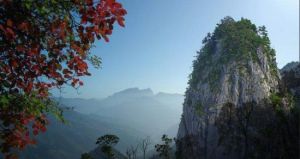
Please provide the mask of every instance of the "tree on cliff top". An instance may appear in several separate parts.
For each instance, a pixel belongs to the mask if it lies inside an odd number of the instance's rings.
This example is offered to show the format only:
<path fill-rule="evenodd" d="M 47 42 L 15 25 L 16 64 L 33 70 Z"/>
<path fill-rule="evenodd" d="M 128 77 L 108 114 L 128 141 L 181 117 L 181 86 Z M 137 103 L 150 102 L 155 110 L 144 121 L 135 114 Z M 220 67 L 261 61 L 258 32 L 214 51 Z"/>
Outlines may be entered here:
<path fill-rule="evenodd" d="M 102 136 L 97 139 L 96 144 L 99 144 L 97 145 L 101 146 L 101 151 L 105 154 L 106 154 L 108 158 L 112 159 L 115 158 L 115 155 L 113 151 L 113 146 L 115 146 L 119 141 L 119 137 L 115 135 L 109 134 Z"/>

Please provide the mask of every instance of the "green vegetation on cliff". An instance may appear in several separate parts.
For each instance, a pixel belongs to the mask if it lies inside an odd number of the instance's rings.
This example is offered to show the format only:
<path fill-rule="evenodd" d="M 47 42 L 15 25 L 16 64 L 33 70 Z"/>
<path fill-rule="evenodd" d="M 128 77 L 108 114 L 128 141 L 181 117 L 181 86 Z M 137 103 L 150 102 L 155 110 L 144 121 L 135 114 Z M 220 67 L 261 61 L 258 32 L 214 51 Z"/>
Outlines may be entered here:
<path fill-rule="evenodd" d="M 193 62 L 193 71 L 190 75 L 189 85 L 194 88 L 200 80 L 207 82 L 212 90 L 216 91 L 218 87 L 217 85 L 220 78 L 221 73 L 223 65 L 234 61 L 237 62 L 237 61 L 242 65 L 246 65 L 249 60 L 250 60 L 256 63 L 260 63 L 259 54 L 259 50 L 267 57 L 268 67 L 270 68 L 272 76 L 277 76 L 277 68 L 275 58 L 275 50 L 270 47 L 270 41 L 265 26 L 259 27 L 257 28 L 250 20 L 242 18 L 240 21 L 236 21 L 230 17 L 225 17 L 217 26 L 212 34 L 208 33 L 206 37 L 202 40 L 203 46 L 199 52 L 197 52 L 197 58 Z M 240 74 L 246 74 L 248 70 L 244 67 L 240 67 Z M 213 69 L 210 71 L 207 71 L 207 67 Z M 207 76 L 205 73 L 206 71 L 210 73 Z"/>

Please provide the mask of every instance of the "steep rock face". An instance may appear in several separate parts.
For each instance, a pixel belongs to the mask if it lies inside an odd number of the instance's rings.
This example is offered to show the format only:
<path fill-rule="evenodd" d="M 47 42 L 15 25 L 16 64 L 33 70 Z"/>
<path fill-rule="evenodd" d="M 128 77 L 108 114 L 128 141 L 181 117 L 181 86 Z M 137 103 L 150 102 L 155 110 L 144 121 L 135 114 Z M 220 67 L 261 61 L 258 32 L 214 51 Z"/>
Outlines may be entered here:
<path fill-rule="evenodd" d="M 267 97 L 273 92 L 277 91 L 278 82 L 280 77 L 276 66 L 274 50 L 270 48 L 267 33 L 264 27 L 258 28 L 248 20 L 244 19 L 236 21 L 229 17 L 225 17 L 216 28 L 213 34 L 209 34 L 203 41 L 204 47 L 198 52 L 198 56 L 193 65 L 193 70 L 185 96 L 185 100 L 183 106 L 183 112 L 178 132 L 178 140 L 181 144 L 177 145 L 179 150 L 180 156 L 184 158 L 226 158 L 223 154 L 222 147 L 218 147 L 218 135 L 214 123 L 223 104 L 230 102 L 239 107 L 244 103 L 250 101 L 258 101 Z M 236 156 L 226 156 L 229 158 L 236 158 Z"/>
<path fill-rule="evenodd" d="M 291 93 L 294 97 L 295 102 L 298 107 L 300 107 L 300 63 L 298 62 L 292 62 L 283 67 L 280 71 L 282 78 L 281 77 L 282 81 L 283 87 L 286 87 Z"/>

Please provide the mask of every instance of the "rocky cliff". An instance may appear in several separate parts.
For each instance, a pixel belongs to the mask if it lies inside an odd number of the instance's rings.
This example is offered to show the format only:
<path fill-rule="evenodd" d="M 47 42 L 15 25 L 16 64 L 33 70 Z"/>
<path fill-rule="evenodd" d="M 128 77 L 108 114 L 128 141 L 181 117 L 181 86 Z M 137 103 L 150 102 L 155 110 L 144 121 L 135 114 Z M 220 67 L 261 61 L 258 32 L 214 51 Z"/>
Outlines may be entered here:
<path fill-rule="evenodd" d="M 193 63 L 193 71 L 190 76 L 189 85 L 186 91 L 182 117 L 178 132 L 179 144 L 177 146 L 181 157 L 186 159 L 209 158 L 226 158 L 223 153 L 223 148 L 218 145 L 218 135 L 215 125 L 215 120 L 224 104 L 227 103 L 232 103 L 237 107 L 241 107 L 243 103 L 251 101 L 257 102 L 270 96 L 270 94 L 277 91 L 280 77 L 275 60 L 275 52 L 270 46 L 270 42 L 265 27 L 257 27 L 248 20 L 244 19 L 237 21 L 229 17 L 225 17 L 217 26 L 213 33 L 204 38 L 202 48 L 198 53 L 196 60 Z M 228 158 L 232 158 L 235 156 L 229 156 Z"/>
<path fill-rule="evenodd" d="M 300 107 L 300 62 L 293 62 L 289 63 L 280 70 L 281 76 L 281 82 L 284 88 L 288 89 L 289 93 L 290 91 L 293 96 L 294 96 L 294 100 L 297 106 Z"/>

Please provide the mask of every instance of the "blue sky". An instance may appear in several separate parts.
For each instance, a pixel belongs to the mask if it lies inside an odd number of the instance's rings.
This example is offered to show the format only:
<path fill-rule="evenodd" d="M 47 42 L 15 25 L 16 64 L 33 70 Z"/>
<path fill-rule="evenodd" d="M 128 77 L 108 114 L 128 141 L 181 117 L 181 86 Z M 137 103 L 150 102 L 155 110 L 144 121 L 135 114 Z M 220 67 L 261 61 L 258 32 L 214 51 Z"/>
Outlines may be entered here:
<path fill-rule="evenodd" d="M 187 86 L 188 76 L 192 69 L 192 62 L 195 57 L 196 53 L 201 47 L 201 41 L 208 32 L 212 32 L 219 21 L 226 16 L 230 16 L 237 20 L 243 17 L 249 19 L 258 26 L 263 25 L 267 27 L 271 41 L 271 46 L 277 51 L 277 61 L 279 68 L 291 61 L 299 60 L 299 0 L 120 0 L 129 13 L 126 17 L 126 27 L 122 28 L 116 27 L 108 43 L 101 41 L 96 43 L 96 47 L 92 49 L 92 53 L 98 55 L 102 58 L 102 68 L 97 70 L 91 67 L 92 76 L 83 78 L 85 85 L 78 90 L 67 88 L 63 89 L 61 95 L 54 91 L 55 96 L 82 98 L 101 98 L 121 90 L 132 87 L 146 88 L 150 88 L 155 92 L 184 93 Z"/>

